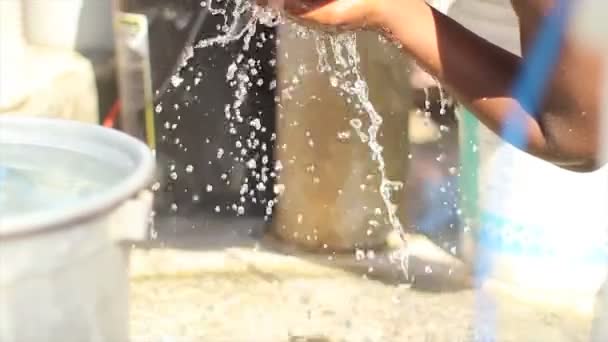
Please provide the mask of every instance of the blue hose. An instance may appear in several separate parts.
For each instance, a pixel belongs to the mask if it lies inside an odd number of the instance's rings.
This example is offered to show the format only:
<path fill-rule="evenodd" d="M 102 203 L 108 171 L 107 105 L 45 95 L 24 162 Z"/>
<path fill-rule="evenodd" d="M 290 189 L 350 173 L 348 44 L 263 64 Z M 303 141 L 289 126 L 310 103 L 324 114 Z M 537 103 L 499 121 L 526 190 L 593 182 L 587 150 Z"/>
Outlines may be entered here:
<path fill-rule="evenodd" d="M 559 0 L 545 20 L 540 30 L 534 45 L 530 48 L 530 53 L 523 62 L 520 73 L 515 82 L 512 92 L 513 96 L 525 111 L 537 119 L 544 93 L 553 71 L 558 61 L 563 36 L 565 32 L 569 15 L 570 1 Z M 522 149 L 527 146 L 524 116 L 518 109 L 514 109 L 508 116 L 501 134 L 502 138 L 516 147 Z"/>
<path fill-rule="evenodd" d="M 570 0 L 557 0 L 554 6 L 544 20 L 535 41 L 524 60 L 512 91 L 513 98 L 519 103 L 524 112 L 523 114 L 519 108 L 512 109 L 502 126 L 501 137 L 507 142 L 520 149 L 524 149 L 527 145 L 526 134 L 526 113 L 531 114 L 537 120 L 544 94 L 553 72 L 557 64 L 563 38 L 569 18 Z M 475 279 L 478 291 L 476 303 L 477 325 L 476 340 L 485 341 L 496 341 L 496 308 L 493 299 L 482 290 L 482 285 L 491 273 L 493 267 L 492 252 L 500 247 L 498 242 L 489 236 L 487 230 L 488 223 L 482 214 L 478 239 L 479 246 L 475 266 Z"/>

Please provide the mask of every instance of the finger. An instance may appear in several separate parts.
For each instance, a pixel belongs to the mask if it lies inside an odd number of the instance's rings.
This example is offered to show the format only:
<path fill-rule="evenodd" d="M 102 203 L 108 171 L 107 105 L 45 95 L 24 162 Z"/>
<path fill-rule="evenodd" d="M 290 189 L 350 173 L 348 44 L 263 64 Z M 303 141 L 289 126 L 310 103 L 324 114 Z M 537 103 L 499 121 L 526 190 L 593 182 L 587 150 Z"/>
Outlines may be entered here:
<path fill-rule="evenodd" d="M 359 22 L 363 19 L 364 15 L 363 9 L 362 9 L 358 0 L 340 0 L 329 3 L 325 5 L 309 11 L 301 15 L 302 19 L 316 21 L 323 24 L 335 26 L 342 26 L 348 24 Z"/>
<path fill-rule="evenodd" d="M 278 8 L 284 10 L 292 15 L 300 16 L 304 15 L 304 14 L 325 6 L 335 0 L 282 0 L 282 7 Z"/>

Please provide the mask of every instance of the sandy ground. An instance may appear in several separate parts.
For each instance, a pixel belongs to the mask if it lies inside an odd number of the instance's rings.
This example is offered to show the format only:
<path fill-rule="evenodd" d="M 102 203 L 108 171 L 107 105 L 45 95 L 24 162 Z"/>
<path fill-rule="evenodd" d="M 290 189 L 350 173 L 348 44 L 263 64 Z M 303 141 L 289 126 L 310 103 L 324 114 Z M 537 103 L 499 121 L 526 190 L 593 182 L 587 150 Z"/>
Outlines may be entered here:
<path fill-rule="evenodd" d="M 470 290 L 445 289 L 441 291 L 426 291 L 413 288 L 402 278 L 397 265 L 390 264 L 386 255 L 377 255 L 372 259 L 357 260 L 355 256 L 315 256 L 304 254 L 279 252 L 253 238 L 232 231 L 207 229 L 205 233 L 197 230 L 189 234 L 184 232 L 174 239 L 163 238 L 164 248 L 148 246 L 134 250 L 131 257 L 131 331 L 134 341 L 226 341 L 230 342 L 353 341 L 400 341 L 588 341 L 589 321 L 563 312 L 544 309 L 521 303 L 506 295 L 494 294 L 482 301 L 476 300 L 478 293 Z M 492 303 L 497 312 L 496 319 L 486 310 L 477 310 L 477 303 Z M 475 337 L 474 331 L 485 332 L 474 327 L 482 327 L 488 334 Z M 197 249 L 189 247 L 204 245 Z"/>

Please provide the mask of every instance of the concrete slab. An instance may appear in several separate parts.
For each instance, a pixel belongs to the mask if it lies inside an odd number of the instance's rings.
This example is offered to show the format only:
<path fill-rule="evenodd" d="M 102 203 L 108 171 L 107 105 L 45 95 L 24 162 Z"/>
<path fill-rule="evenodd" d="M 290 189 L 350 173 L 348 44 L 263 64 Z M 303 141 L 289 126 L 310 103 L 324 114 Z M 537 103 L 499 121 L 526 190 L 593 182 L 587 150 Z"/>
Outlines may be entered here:
<path fill-rule="evenodd" d="M 390 262 L 390 253 L 379 253 L 372 258 L 353 255 L 314 255 L 291 250 L 276 251 L 269 242 L 240 236 L 241 245 L 202 250 L 171 248 L 134 249 L 131 259 L 131 330 L 134 341 L 216 341 L 221 342 L 366 341 L 398 342 L 407 341 L 473 341 L 479 318 L 478 303 L 493 303 L 496 310 L 496 320 L 482 310 L 483 326 L 496 335 L 479 341 L 588 341 L 590 319 L 563 312 L 522 303 L 502 291 L 491 292 L 485 301 L 479 301 L 478 293 L 469 289 L 437 288 L 419 290 L 397 274 L 401 274 L 398 265 Z M 214 240 L 228 241 L 216 230 Z M 224 230 L 224 235 L 234 234 Z"/>

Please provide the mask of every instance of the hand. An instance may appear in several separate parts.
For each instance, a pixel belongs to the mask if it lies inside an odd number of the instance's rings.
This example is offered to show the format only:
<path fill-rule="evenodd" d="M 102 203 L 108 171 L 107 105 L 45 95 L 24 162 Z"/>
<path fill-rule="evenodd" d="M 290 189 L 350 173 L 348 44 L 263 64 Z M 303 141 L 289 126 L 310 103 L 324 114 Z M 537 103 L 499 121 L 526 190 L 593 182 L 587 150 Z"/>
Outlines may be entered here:
<path fill-rule="evenodd" d="M 313 24 L 342 29 L 377 29 L 383 27 L 385 8 L 389 8 L 388 3 L 395 0 L 258 0 L 259 4 L 268 6 L 285 12 L 305 24 Z M 412 0 L 400 0 L 406 2 Z"/>

